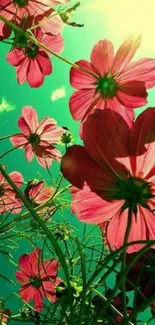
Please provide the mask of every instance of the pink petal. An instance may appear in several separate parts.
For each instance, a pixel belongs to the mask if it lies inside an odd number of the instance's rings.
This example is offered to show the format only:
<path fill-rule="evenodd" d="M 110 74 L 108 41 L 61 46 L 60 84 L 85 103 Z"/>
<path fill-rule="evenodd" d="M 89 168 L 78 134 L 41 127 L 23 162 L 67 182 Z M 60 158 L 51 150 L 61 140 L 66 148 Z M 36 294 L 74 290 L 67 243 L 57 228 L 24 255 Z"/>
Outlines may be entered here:
<path fill-rule="evenodd" d="M 20 271 L 16 271 L 16 277 L 17 281 L 18 281 L 24 284 L 27 284 L 29 281 L 28 277 L 22 272 Z"/>
<path fill-rule="evenodd" d="M 120 177 L 126 178 L 126 176 L 131 168 L 130 169 L 129 150 L 128 151 L 129 144 L 129 140 L 130 130 L 127 124 L 121 116 L 121 115 L 109 109 L 102 110 L 96 110 L 94 114 L 89 116 L 83 126 L 83 138 L 86 148 L 93 160 L 97 162 L 98 165 L 104 168 L 105 162 L 110 167 L 114 174 Z M 120 161 L 121 159 L 121 164 L 117 163 Z"/>
<path fill-rule="evenodd" d="M 48 157 L 45 158 L 40 156 L 36 156 L 38 163 L 44 168 L 49 168 L 51 165 L 53 161 L 53 159 Z"/>
<path fill-rule="evenodd" d="M 43 303 L 42 298 L 42 297 L 41 293 L 39 289 L 33 289 L 33 295 L 35 310 L 39 312 L 41 312 Z"/>
<path fill-rule="evenodd" d="M 12 180 L 16 185 L 17 187 L 21 187 L 23 185 L 24 181 L 24 179 L 21 173 L 14 171 L 16 172 L 11 172 L 9 175 Z"/>
<path fill-rule="evenodd" d="M 22 255 L 19 260 L 19 266 L 22 270 L 24 274 L 28 277 L 30 277 L 32 275 L 32 271 L 30 261 L 30 255 L 26 254 L 24 255 Z"/>
<path fill-rule="evenodd" d="M 71 97 L 69 103 L 70 111 L 74 120 L 82 120 L 91 110 L 96 104 L 97 100 L 98 100 L 96 96 L 95 95 L 95 90 L 93 89 L 84 89 L 82 90 L 76 91 Z"/>
<path fill-rule="evenodd" d="M 61 166 L 61 171 L 67 180 L 68 180 L 74 185 L 79 188 L 84 188 L 82 187 L 86 184 L 85 183 L 93 190 L 104 191 L 102 190 L 107 189 L 111 188 L 111 184 L 116 181 L 114 176 L 110 174 L 110 169 L 106 166 L 104 162 L 102 164 L 102 168 L 99 167 L 88 154 L 85 148 L 79 145 L 75 145 L 67 149 L 66 154 L 62 157 Z"/>
<path fill-rule="evenodd" d="M 60 141 L 62 134 L 63 136 L 64 130 L 64 129 L 55 125 L 48 125 L 48 127 L 46 127 L 40 137 L 42 141 L 45 141 L 49 143 L 50 144 L 55 144 L 59 142 L 57 141 Z M 39 127 L 38 130 L 39 132 Z"/>
<path fill-rule="evenodd" d="M 100 41 L 95 45 L 91 54 L 91 63 L 95 66 L 98 71 L 99 74 L 103 76 L 108 72 L 110 68 L 113 63 L 114 57 L 113 47 L 112 43 L 105 39 Z"/>
<path fill-rule="evenodd" d="M 25 117 L 20 116 L 20 118 L 18 120 L 18 125 L 21 131 L 26 137 L 29 136 L 30 136 L 31 132 L 29 125 L 27 124 L 24 118 Z"/>
<path fill-rule="evenodd" d="M 61 35 L 54 35 L 50 33 L 49 34 L 49 29 L 47 34 L 47 31 L 46 34 L 42 34 L 41 42 L 47 47 L 51 50 L 58 53 L 62 52 L 64 48 L 64 41 Z M 48 51 L 47 52 L 48 56 L 50 55 Z M 50 26 L 49 27 L 50 29 Z"/>
<path fill-rule="evenodd" d="M 43 33 L 50 33 L 54 35 L 56 35 L 62 33 L 63 29 L 63 22 L 59 15 L 52 9 L 51 9 L 48 11 L 43 15 L 39 17 L 37 17 L 37 19 L 40 25 L 40 27 Z"/>
<path fill-rule="evenodd" d="M 147 99 L 147 94 L 145 86 L 145 83 L 140 81 L 130 81 L 126 83 L 119 86 L 119 90 L 117 94 L 117 97 L 121 104 L 127 107 L 132 108 L 140 107 L 146 104 L 147 102 L 146 97 Z"/>
<path fill-rule="evenodd" d="M 95 83 L 97 82 L 97 79 L 89 74 L 88 73 L 76 68 L 72 67 L 70 71 L 70 80 L 71 86 L 77 89 L 85 89 L 83 88 L 91 89 L 95 89 L 96 87 Z M 84 60 L 79 60 L 81 61 L 76 62 L 77 65 L 88 70 L 90 70 L 90 72 L 95 73 L 95 72 L 92 66 L 89 62 Z"/>
<path fill-rule="evenodd" d="M 42 268 L 40 273 L 43 280 L 43 278 L 51 278 L 56 277 L 58 270 L 58 261 L 56 260 L 45 260 L 42 265 Z"/>
<path fill-rule="evenodd" d="M 7 60 L 11 65 L 16 66 L 20 65 L 23 61 L 25 59 L 25 55 L 21 49 L 19 49 L 17 48 L 9 52 L 7 56 Z"/>
<path fill-rule="evenodd" d="M 32 161 L 32 160 L 34 156 L 34 154 L 33 149 L 31 144 L 27 144 L 25 147 L 25 155 L 28 161 L 28 162 Z"/>
<path fill-rule="evenodd" d="M 26 58 L 21 62 L 19 66 L 16 67 L 17 77 L 17 79 L 19 84 L 23 84 L 27 79 L 27 75 L 29 68 L 29 63 L 30 65 L 29 59 L 28 57 L 24 57 Z"/>
<path fill-rule="evenodd" d="M 112 68 L 111 69 L 110 74 L 113 75 L 117 74 L 123 70 L 129 63 L 132 59 L 135 53 L 139 47 L 141 42 L 141 38 L 140 37 L 134 38 L 133 37 L 126 40 L 125 40 L 119 48 L 115 56 Z"/>
<path fill-rule="evenodd" d="M 75 213 L 80 221 L 92 224 L 99 224 L 111 218 L 120 210 L 123 205 L 124 201 L 120 200 L 110 202 L 106 201 L 99 196 L 93 192 L 90 191 L 89 188 L 87 188 L 83 190 L 79 190 L 75 196 L 72 203 L 72 209 L 73 213 Z"/>
<path fill-rule="evenodd" d="M 48 75 L 52 73 L 52 65 L 48 55 L 47 56 L 46 52 L 42 51 L 39 51 L 38 55 L 37 56 L 37 61 L 41 71 L 42 71 L 43 75 Z"/>
<path fill-rule="evenodd" d="M 128 243 L 130 243 L 134 241 L 143 240 L 151 240 L 155 238 L 154 216 L 152 212 L 142 207 L 139 207 L 136 216 L 133 213 L 132 218 L 132 222 Z M 127 225 L 128 217 L 128 209 L 126 209 L 120 214 L 115 215 L 115 216 L 110 222 L 107 229 L 107 239 L 110 246 L 112 250 L 115 250 L 119 248 L 123 245 L 124 238 Z M 144 245 L 142 244 L 136 244 L 129 246 L 129 247 L 126 252 L 131 253 L 139 251 Z"/>
<path fill-rule="evenodd" d="M 139 115 L 134 124 L 131 141 L 131 155 L 136 157 L 135 158 L 134 160 L 132 157 L 132 165 L 133 171 L 137 176 L 139 173 L 143 173 L 143 175 L 144 179 L 150 171 L 154 166 L 155 148 L 155 108 L 149 108 Z"/>
<path fill-rule="evenodd" d="M 117 98 L 120 103 L 128 108 L 132 108 L 134 109 L 140 107 L 141 107 L 147 104 L 147 100 L 143 97 L 138 97 L 129 95 L 120 91 L 118 91 L 117 96 Z"/>
<path fill-rule="evenodd" d="M 38 63 L 37 58 L 36 58 L 32 60 L 30 60 L 29 65 L 29 70 L 27 74 L 27 80 L 30 86 L 33 88 L 33 87 L 36 88 L 40 86 L 41 86 L 44 81 L 44 75 L 41 69 L 39 64 Z"/>
<path fill-rule="evenodd" d="M 13 146 L 18 147 L 19 147 L 21 150 L 28 141 L 23 134 L 17 134 L 15 135 L 11 137 L 10 136 L 10 140 Z"/>
<path fill-rule="evenodd" d="M 22 117 L 24 118 L 26 123 L 29 127 L 31 131 L 31 133 L 35 133 L 38 126 L 38 116 L 36 111 L 33 107 L 29 106 L 25 106 L 22 110 Z"/>
<path fill-rule="evenodd" d="M 37 248 L 33 250 L 30 254 L 30 261 L 32 272 L 33 275 L 36 276 L 37 276 L 40 269 L 40 265 L 42 257 L 41 254 L 41 249 L 39 248 Z"/>
<path fill-rule="evenodd" d="M 118 78 L 117 78 L 120 83 L 123 83 L 134 80 L 146 82 L 145 83 L 147 89 L 150 81 L 155 83 L 155 61 L 154 59 L 144 58 L 145 59 L 140 59 L 137 61 L 129 64 L 121 73 Z"/>
<path fill-rule="evenodd" d="M 24 301 L 28 302 L 32 299 L 34 298 L 34 290 L 35 290 L 30 284 L 29 282 L 29 284 L 23 285 L 20 290 L 20 296 Z"/>
<path fill-rule="evenodd" d="M 107 100 L 106 106 L 107 108 L 112 110 L 115 111 L 115 112 L 120 114 L 124 119 L 128 125 L 130 129 L 132 127 L 134 118 L 135 117 L 134 110 L 132 109 L 127 108 L 121 105 L 115 96 L 114 98 L 110 99 Z M 99 109 L 98 105 L 97 106 Z"/>

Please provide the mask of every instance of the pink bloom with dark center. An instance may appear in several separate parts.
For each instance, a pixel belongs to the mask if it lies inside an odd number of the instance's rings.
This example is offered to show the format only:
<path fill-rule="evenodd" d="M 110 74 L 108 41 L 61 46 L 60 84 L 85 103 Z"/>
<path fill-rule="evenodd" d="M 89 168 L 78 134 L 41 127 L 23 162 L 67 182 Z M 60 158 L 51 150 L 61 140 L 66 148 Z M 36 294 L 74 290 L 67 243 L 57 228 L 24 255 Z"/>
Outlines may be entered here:
<path fill-rule="evenodd" d="M 39 124 L 38 117 L 36 111 L 32 107 L 26 106 L 22 110 L 22 114 L 18 121 L 18 125 L 22 133 L 14 135 L 10 139 L 12 144 L 16 147 L 24 148 L 26 157 L 29 163 L 34 157 L 36 155 L 37 160 L 40 165 L 45 168 L 50 167 L 53 160 L 59 161 L 61 157 L 60 153 L 56 148 L 55 150 L 54 144 L 57 144 L 61 137 L 64 132 L 64 129 L 58 126 L 55 120 L 49 117 L 44 118 Z"/>
<path fill-rule="evenodd" d="M 22 203 L 15 193 L 12 188 L 9 184 L 5 179 L 1 173 L 0 174 L 0 212 L 1 214 L 6 212 L 9 211 L 10 211 L 15 214 L 15 213 L 19 213 L 21 210 Z M 23 184 L 24 180 L 22 174 L 16 171 L 9 173 L 9 176 L 13 182 L 14 182 L 17 187 L 21 187 Z"/>
<path fill-rule="evenodd" d="M 44 76 L 52 74 L 52 64 L 50 60 L 50 54 L 44 50 L 40 48 L 35 44 L 29 44 L 24 47 L 18 47 L 14 49 L 8 53 L 7 58 L 8 62 L 16 68 L 17 78 L 18 84 L 22 84 L 27 81 L 31 87 L 38 87 L 42 85 L 44 81 Z M 58 53 L 62 51 L 64 46 L 64 43 L 61 35 L 44 34 L 39 27 L 35 32 L 35 36 L 39 42 L 43 43 L 46 46 L 52 50 Z"/>
<path fill-rule="evenodd" d="M 121 115 L 111 110 L 105 109 L 104 111 L 98 110 L 87 119 L 83 127 L 83 138 L 85 147 L 79 146 L 74 146 L 70 147 L 62 159 L 62 164 L 61 169 L 64 175 L 77 189 L 73 188 L 73 195 L 72 210 L 78 216 L 79 220 L 88 223 L 101 225 L 106 222 L 104 226 L 104 232 L 106 227 L 106 241 L 112 250 L 120 248 L 123 244 L 129 216 L 129 209 L 131 209 L 131 228 L 128 241 L 129 243 L 140 240 L 150 240 L 155 238 L 155 221 L 154 223 L 155 196 L 155 108 L 149 108 L 139 116 L 130 128 Z M 129 245 L 128 252 L 130 253 L 138 251 L 144 245 L 140 244 Z"/>
<path fill-rule="evenodd" d="M 22 255 L 19 260 L 19 266 L 22 271 L 16 271 L 16 275 L 17 281 L 21 282 L 20 296 L 24 301 L 28 302 L 33 299 L 34 305 L 36 311 L 41 312 L 43 304 L 43 299 L 44 297 L 54 303 L 57 300 L 55 287 L 63 280 L 57 277 L 58 267 L 58 260 L 48 260 L 42 261 L 41 249 L 37 248 L 29 254 Z"/>
<path fill-rule="evenodd" d="M 25 194 L 28 198 L 30 200 L 37 205 L 43 204 L 47 202 L 53 195 L 55 191 L 55 190 L 52 186 L 48 186 L 44 184 L 44 181 L 40 181 L 36 182 L 30 181 L 27 186 L 25 190 Z"/>
<path fill-rule="evenodd" d="M 90 62 L 83 60 L 76 62 L 81 67 L 90 71 L 90 74 L 75 68 L 71 68 L 70 77 L 71 86 L 78 90 L 71 96 L 70 103 L 70 110 L 72 115 L 75 120 L 82 120 L 85 118 L 97 108 L 102 110 L 106 108 L 111 109 L 121 114 L 126 115 L 131 119 L 133 119 L 134 115 L 133 109 L 145 105 L 147 102 L 146 98 L 147 94 L 146 89 L 150 88 L 155 85 L 155 60 L 147 58 L 137 60 L 136 62 L 130 63 L 134 55 L 140 44 L 140 38 L 135 39 L 131 38 L 125 40 L 114 56 L 113 46 L 111 42 L 105 39 L 98 42 L 94 47 L 91 54 Z"/>

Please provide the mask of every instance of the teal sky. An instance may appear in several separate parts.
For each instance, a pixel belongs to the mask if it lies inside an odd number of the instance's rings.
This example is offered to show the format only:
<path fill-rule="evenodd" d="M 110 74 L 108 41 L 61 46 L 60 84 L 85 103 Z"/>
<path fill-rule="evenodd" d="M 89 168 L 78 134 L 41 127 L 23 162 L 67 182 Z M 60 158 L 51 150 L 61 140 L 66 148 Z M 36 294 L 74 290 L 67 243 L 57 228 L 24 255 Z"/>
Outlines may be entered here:
<path fill-rule="evenodd" d="M 9 50 L 9 45 L 1 43 L 0 48 L 1 67 L 0 68 L 0 104 L 4 97 L 7 102 L 15 107 L 12 111 L 6 112 L 0 112 L 0 136 L 17 133 L 18 131 L 17 121 L 20 115 L 21 110 L 23 106 L 28 105 L 34 107 L 38 113 L 39 119 L 49 116 L 55 118 L 60 126 L 67 126 L 73 134 L 75 142 L 78 143 L 79 139 L 78 135 L 79 123 L 73 120 L 69 111 L 68 102 L 73 90 L 69 83 L 69 74 L 70 66 L 54 57 L 52 58 L 53 72 L 50 76 L 46 77 L 43 85 L 39 89 L 30 88 L 28 84 L 19 85 L 16 80 L 15 69 L 6 62 L 6 55 Z M 124 28 L 114 25 L 107 15 L 111 15 L 113 11 L 109 9 L 103 10 L 103 6 L 94 6 L 94 3 L 101 5 L 101 1 L 87 0 L 83 0 L 81 6 L 71 20 L 85 25 L 81 28 L 77 28 L 66 26 L 63 34 L 65 41 L 65 50 L 61 55 L 74 62 L 80 59 L 89 59 L 90 53 L 93 47 L 100 39 L 109 38 L 117 47 L 123 39 L 133 33 L 133 28 L 130 33 L 130 28 L 126 28 L 124 33 L 118 33 Z M 37 170 L 41 173 L 42 177 L 48 180 L 48 176 L 46 170 L 39 166 L 35 159 L 29 164 L 24 156 L 24 150 L 17 150 L 4 157 L 3 162 L 7 167 L 8 172 L 15 170 L 19 171 L 23 174 L 26 181 L 37 176 Z M 65 87 L 66 96 L 55 101 L 51 101 L 51 95 L 53 91 L 63 87 Z M 146 42 L 146 33 L 144 33 L 144 44 L 142 47 L 143 51 L 136 55 L 141 57 L 143 52 L 146 56 L 153 55 L 153 46 L 147 47 L 148 38 Z M 0 152 L 3 153 L 13 147 L 8 139 L 1 143 Z M 150 104 L 146 106 L 155 106 L 155 89 L 150 90 L 148 100 Z M 26 245 L 23 241 L 23 246 L 16 252 L 15 257 L 16 263 L 18 260 L 18 256 L 25 253 L 24 249 L 28 249 Z M 54 163 L 51 168 L 51 171 L 55 176 L 57 172 L 57 164 Z M 5 282 L 6 293 L 11 292 L 12 288 Z M 8 276 L 14 270 L 7 264 L 7 272 Z M 136 27 L 136 35 L 141 31 Z M 136 111 L 137 114 L 145 108 L 143 108 Z M 80 225 L 75 220 L 74 225 Z M 150 39 L 150 44 L 155 41 Z M 129 1 L 124 0 L 124 4 Z M 110 0 L 111 5 L 112 7 L 112 0 Z M 120 17 L 117 18 L 119 22 Z M 144 0 L 141 2 L 147 2 Z"/>

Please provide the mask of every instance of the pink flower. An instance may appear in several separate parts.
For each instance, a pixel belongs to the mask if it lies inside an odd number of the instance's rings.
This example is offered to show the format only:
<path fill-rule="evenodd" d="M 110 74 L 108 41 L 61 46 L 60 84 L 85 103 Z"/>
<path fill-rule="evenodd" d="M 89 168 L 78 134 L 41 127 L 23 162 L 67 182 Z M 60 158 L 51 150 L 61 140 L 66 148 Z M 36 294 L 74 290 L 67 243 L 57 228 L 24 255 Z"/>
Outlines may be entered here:
<path fill-rule="evenodd" d="M 19 46 L 9 52 L 7 56 L 7 59 L 10 64 L 16 67 L 17 79 L 19 84 L 22 84 L 27 81 L 31 87 L 38 87 L 43 84 L 44 80 L 44 76 L 48 75 L 52 73 L 52 66 L 49 55 L 46 51 L 40 48 L 36 45 L 29 42 L 23 47 L 21 43 Z M 44 34 L 39 27 L 35 32 L 35 36 L 39 42 L 43 43 L 46 46 L 52 50 L 58 53 L 62 51 L 64 45 L 62 37 L 60 35 Z M 19 44 L 21 41 L 19 38 Z"/>
<path fill-rule="evenodd" d="M 71 67 L 70 80 L 72 86 L 78 90 L 71 96 L 70 103 L 70 110 L 72 115 L 75 120 L 82 120 L 95 110 L 95 108 L 102 109 L 109 108 L 121 114 L 126 114 L 129 118 L 133 119 L 134 115 L 133 109 L 145 105 L 147 102 L 146 98 L 147 96 L 146 88 L 149 88 L 155 85 L 155 60 L 151 59 L 141 59 L 133 63 L 130 63 L 136 51 L 140 44 L 140 38 L 135 39 L 129 38 L 122 44 L 114 56 L 114 52 L 112 43 L 106 39 L 98 42 L 94 47 L 91 54 L 91 62 L 83 60 L 76 62 L 81 67 L 90 71 L 91 75 L 86 72 Z"/>
<path fill-rule="evenodd" d="M 46 203 L 53 195 L 55 191 L 55 189 L 51 186 L 46 186 L 44 183 L 44 181 L 30 181 L 27 186 L 25 190 L 25 194 L 28 198 L 30 200 L 36 205 L 40 205 Z"/>
<path fill-rule="evenodd" d="M 15 193 L 12 188 L 9 184 L 5 179 L 1 173 L 0 174 L 0 212 L 1 214 L 7 212 L 7 211 L 11 211 L 11 213 L 19 213 L 21 210 L 22 203 Z M 9 176 L 16 185 L 17 187 L 21 187 L 24 181 L 23 177 L 20 172 L 14 171 L 9 174 Z"/>
<path fill-rule="evenodd" d="M 6 310 L 1 311 L 3 310 L 0 310 L 0 324 L 2 325 L 6 325 L 9 319 L 9 317 L 11 314 L 9 309 L 4 309 Z"/>
<path fill-rule="evenodd" d="M 36 111 L 32 107 L 26 106 L 22 109 L 22 114 L 18 121 L 18 125 L 22 133 L 14 135 L 10 139 L 12 144 L 16 147 L 24 148 L 26 157 L 29 162 L 33 159 L 34 155 L 36 155 L 37 160 L 39 164 L 45 168 L 50 166 L 53 160 L 59 161 L 61 156 L 60 152 L 54 148 L 53 144 L 57 144 L 61 137 L 64 132 L 63 128 L 57 126 L 57 124 L 55 120 L 49 117 L 44 118 L 39 124 L 38 117 Z"/>
<path fill-rule="evenodd" d="M 62 164 L 61 169 L 64 175 L 77 189 L 73 188 L 73 197 L 72 208 L 74 213 L 78 216 L 79 220 L 88 223 L 102 225 L 104 222 L 104 232 L 106 228 L 106 241 L 112 250 L 120 248 L 123 244 L 128 222 L 129 208 L 132 209 L 131 229 L 128 242 L 143 240 L 150 240 L 155 238 L 155 224 L 154 220 L 155 198 L 155 117 L 155 108 L 149 108 L 140 115 L 132 125 L 131 130 L 120 114 L 107 109 L 103 111 L 98 110 L 87 119 L 83 127 L 83 138 L 85 147 L 79 146 L 74 146 L 70 147 L 62 159 Z M 144 245 L 138 244 L 133 244 L 128 249 L 129 253 L 137 251 Z"/>
<path fill-rule="evenodd" d="M 19 266 L 22 271 L 16 271 L 16 275 L 17 281 L 21 282 L 22 285 L 20 291 L 20 296 L 24 301 L 29 302 L 30 300 L 34 300 L 35 311 L 41 312 L 43 303 L 42 301 L 44 297 L 48 299 L 52 302 L 54 302 L 57 300 L 55 288 L 61 281 L 61 279 L 57 277 L 58 265 L 58 260 L 48 260 L 42 261 L 42 256 L 41 251 L 38 247 L 29 254 L 22 255 L 19 260 Z"/>

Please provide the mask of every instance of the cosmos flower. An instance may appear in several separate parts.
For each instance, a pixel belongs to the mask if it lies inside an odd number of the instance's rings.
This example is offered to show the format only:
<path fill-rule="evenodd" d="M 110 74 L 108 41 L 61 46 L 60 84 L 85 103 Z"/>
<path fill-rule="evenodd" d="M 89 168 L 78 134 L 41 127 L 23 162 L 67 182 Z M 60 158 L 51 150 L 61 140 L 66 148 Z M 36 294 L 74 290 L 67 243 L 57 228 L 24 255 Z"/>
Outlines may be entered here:
<path fill-rule="evenodd" d="M 32 107 L 26 106 L 22 110 L 22 114 L 18 121 L 18 125 L 22 133 L 14 135 L 10 139 L 12 144 L 16 147 L 24 148 L 26 157 L 29 162 L 33 159 L 34 155 L 36 155 L 37 160 L 40 165 L 45 168 L 49 167 L 52 163 L 53 160 L 59 161 L 61 156 L 60 151 L 56 150 L 53 144 L 59 143 L 61 137 L 64 132 L 63 128 L 57 126 L 57 124 L 55 120 L 49 117 L 44 118 L 39 124 L 38 117 L 36 111 Z"/>
<path fill-rule="evenodd" d="M 26 40 L 19 37 L 18 42 L 20 44 L 8 53 L 7 58 L 8 62 L 16 68 L 17 78 L 19 84 L 22 84 L 27 81 L 31 87 L 37 87 L 41 86 L 44 81 L 44 77 L 52 73 L 52 64 L 49 55 L 51 55 L 36 45 L 26 41 L 25 46 L 21 43 Z M 52 50 L 58 53 L 63 50 L 64 44 L 62 37 L 60 35 L 44 34 L 39 27 L 37 28 L 34 33 L 37 40 Z"/>
<path fill-rule="evenodd" d="M 149 108 L 142 113 L 136 120 L 130 128 L 121 115 L 111 110 L 105 109 L 104 111 L 96 110 L 94 114 L 91 114 L 84 124 L 83 129 L 83 137 L 85 148 L 79 145 L 70 147 L 62 159 L 61 169 L 63 174 L 76 188 L 73 189 L 73 198 L 72 207 L 73 211 L 81 221 L 102 226 L 103 223 L 109 221 L 106 228 L 106 240 L 112 250 L 118 249 L 123 245 L 125 234 L 129 220 L 129 209 L 131 212 L 131 227 L 128 241 L 129 243 L 140 240 L 149 240 L 155 238 L 155 225 L 154 220 L 155 198 L 155 162 L 154 158 L 155 152 L 155 108 Z M 128 253 L 137 252 L 143 245 L 141 244 L 134 244 L 128 247 Z"/>
<path fill-rule="evenodd" d="M 12 188 L 9 184 L 5 179 L 1 173 L 0 174 L 0 212 L 1 214 L 6 212 L 9 211 L 10 211 L 15 214 L 15 213 L 19 213 L 21 210 L 22 203 L 15 193 Z M 9 174 L 9 176 L 13 182 L 14 182 L 17 187 L 21 187 L 24 181 L 23 177 L 20 172 L 14 171 Z"/>
<path fill-rule="evenodd" d="M 3 310 L 0 310 L 0 324 L 2 325 L 6 325 L 9 319 L 10 314 L 11 314 L 9 309 L 4 309 L 6 310 L 1 311 Z"/>
<path fill-rule="evenodd" d="M 20 296 L 24 301 L 29 302 L 30 300 L 34 300 L 34 306 L 36 311 L 41 312 L 43 303 L 43 296 L 52 302 L 54 302 L 57 300 L 55 288 L 62 280 L 57 277 L 58 267 L 58 260 L 48 260 L 42 261 L 41 251 L 38 247 L 29 254 L 22 255 L 19 260 L 19 266 L 22 271 L 16 271 L 16 275 L 17 281 L 21 282 Z"/>
<path fill-rule="evenodd" d="M 39 181 L 36 180 L 28 182 L 28 184 L 24 192 L 25 192 L 25 194 L 31 202 L 32 201 L 36 206 L 38 205 L 46 203 L 52 196 L 54 194 L 55 190 L 52 186 L 49 186 L 45 185 L 44 181 Z"/>
<path fill-rule="evenodd" d="M 72 67 L 70 74 L 70 83 L 77 91 L 71 96 L 70 103 L 70 110 L 72 115 L 75 120 L 82 120 L 84 119 L 97 108 L 102 110 L 108 108 L 113 110 L 121 114 L 126 115 L 131 119 L 133 119 L 134 115 L 133 109 L 145 105 L 147 102 L 146 98 L 147 94 L 146 89 L 155 85 L 155 60 L 145 58 L 132 63 L 130 63 L 134 55 L 140 44 L 140 38 L 130 38 L 125 40 L 114 55 L 113 46 L 111 42 L 105 39 L 98 42 L 94 47 L 91 53 L 91 58 L 90 62 L 83 60 L 76 62 L 81 67 L 90 71 L 91 75 L 88 73 Z"/>

